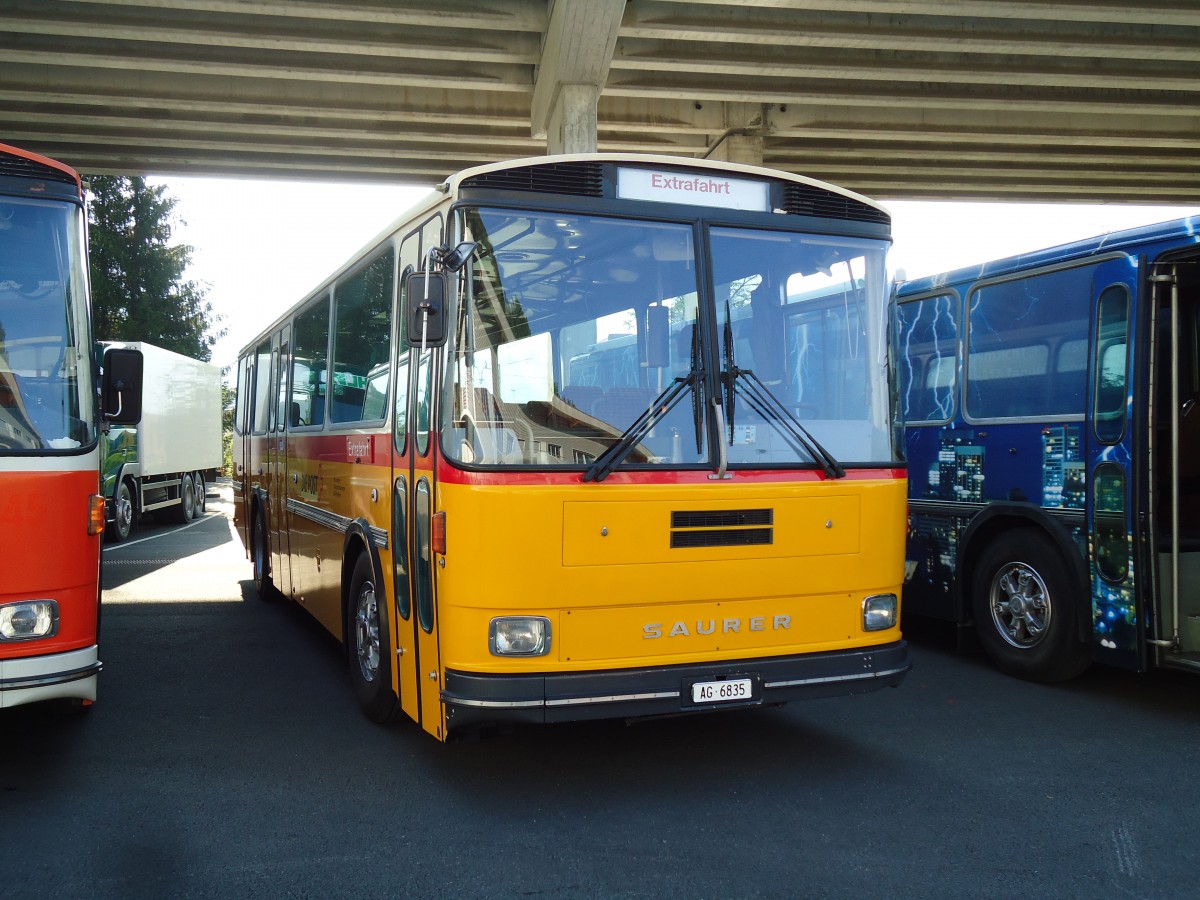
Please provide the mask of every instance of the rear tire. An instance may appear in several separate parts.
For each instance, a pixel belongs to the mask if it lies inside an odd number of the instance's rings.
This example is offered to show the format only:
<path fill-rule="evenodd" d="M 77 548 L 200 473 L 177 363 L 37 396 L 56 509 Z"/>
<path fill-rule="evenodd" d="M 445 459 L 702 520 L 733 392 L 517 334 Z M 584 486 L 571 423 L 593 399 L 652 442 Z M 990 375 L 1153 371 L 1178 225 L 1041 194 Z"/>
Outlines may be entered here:
<path fill-rule="evenodd" d="M 972 609 L 981 646 L 999 669 L 1013 676 L 1037 682 L 1063 681 L 1079 674 L 1090 664 L 1090 646 L 1078 639 L 1080 617 L 1087 614 L 1086 592 L 1079 589 L 1057 547 L 1043 532 L 1028 528 L 1009 531 L 998 536 L 983 550 L 976 565 L 971 590 Z"/>
<path fill-rule="evenodd" d="M 200 518 L 206 511 L 206 484 L 202 473 L 196 471 L 193 475 L 194 495 L 194 518 Z"/>
<path fill-rule="evenodd" d="M 368 718 L 378 723 L 387 723 L 395 720 L 399 711 L 399 700 L 391 686 L 391 652 L 386 612 L 382 607 L 376 589 L 374 572 L 370 557 L 363 552 L 356 560 L 351 580 L 347 608 L 346 641 L 351 682 L 361 707 Z"/>

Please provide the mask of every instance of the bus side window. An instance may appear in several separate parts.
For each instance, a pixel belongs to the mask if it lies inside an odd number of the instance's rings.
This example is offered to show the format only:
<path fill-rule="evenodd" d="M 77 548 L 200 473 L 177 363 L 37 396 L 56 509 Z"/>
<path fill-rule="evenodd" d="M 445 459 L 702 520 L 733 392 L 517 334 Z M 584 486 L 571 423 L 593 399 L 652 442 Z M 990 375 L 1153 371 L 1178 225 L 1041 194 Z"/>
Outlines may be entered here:
<path fill-rule="evenodd" d="M 956 298 L 946 295 L 900 304 L 897 309 L 899 399 L 901 416 L 907 424 L 949 421 L 953 416 L 957 385 L 955 375 L 958 331 Z"/>
<path fill-rule="evenodd" d="M 386 367 L 390 360 L 390 318 L 393 305 L 394 251 L 390 248 L 336 286 L 334 296 L 335 318 L 330 421 L 347 422 L 381 418 L 386 405 L 382 402 L 370 403 L 372 393 L 387 396 L 388 375 Z"/>
<path fill-rule="evenodd" d="M 254 384 L 254 394 L 252 407 L 253 424 L 252 428 L 254 434 L 266 434 L 268 427 L 271 408 L 271 396 L 270 392 L 271 374 L 271 344 L 269 338 L 257 347 Z"/>
<path fill-rule="evenodd" d="M 1113 443 L 1120 440 L 1125 428 L 1127 377 L 1128 295 L 1124 285 L 1114 285 L 1105 289 L 1100 296 L 1098 307 L 1093 419 L 1097 439 L 1105 443 Z"/>
<path fill-rule="evenodd" d="M 293 343 L 294 349 L 291 396 L 297 421 L 293 423 L 300 426 L 321 425 L 325 422 L 330 299 L 327 294 L 296 316 L 293 328 Z"/>
<path fill-rule="evenodd" d="M 1051 416 L 1083 416 L 1086 410 L 1087 376 L 1082 356 L 1070 348 L 1071 341 L 1084 339 L 1088 331 L 1092 268 L 1085 266 L 1054 270 L 978 287 L 969 294 L 968 307 L 965 404 L 970 419 L 1014 418 L 1035 419 Z"/>
<path fill-rule="evenodd" d="M 237 392 L 235 400 L 234 430 L 239 435 L 245 434 L 247 430 L 248 411 L 251 398 L 249 383 L 250 370 L 248 357 L 243 357 L 238 360 Z"/>

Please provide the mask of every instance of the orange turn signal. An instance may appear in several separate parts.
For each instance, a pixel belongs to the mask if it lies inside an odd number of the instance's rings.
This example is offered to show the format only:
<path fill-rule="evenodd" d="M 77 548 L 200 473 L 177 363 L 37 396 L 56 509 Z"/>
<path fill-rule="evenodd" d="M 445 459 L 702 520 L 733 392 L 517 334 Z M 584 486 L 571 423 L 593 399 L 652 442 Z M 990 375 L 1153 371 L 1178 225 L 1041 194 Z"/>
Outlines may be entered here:
<path fill-rule="evenodd" d="M 102 495 L 94 494 L 89 497 L 89 506 L 88 535 L 94 535 L 99 534 L 104 530 L 105 524 L 105 500 Z"/>
<path fill-rule="evenodd" d="M 434 553 L 442 555 L 446 554 L 446 514 L 444 510 L 436 513 L 432 516 L 431 529 L 431 546 Z"/>

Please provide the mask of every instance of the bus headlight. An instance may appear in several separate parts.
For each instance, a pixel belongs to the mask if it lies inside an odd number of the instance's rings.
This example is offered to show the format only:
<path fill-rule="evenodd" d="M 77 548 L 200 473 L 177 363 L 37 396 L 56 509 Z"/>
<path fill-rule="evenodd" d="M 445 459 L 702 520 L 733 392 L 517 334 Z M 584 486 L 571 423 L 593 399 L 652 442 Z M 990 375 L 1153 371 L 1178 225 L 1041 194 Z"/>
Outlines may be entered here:
<path fill-rule="evenodd" d="M 489 633 L 489 648 L 492 654 L 498 656 L 517 656 L 528 657 L 545 655 L 549 653 L 551 642 L 551 631 L 550 622 L 547 618 L 530 616 L 508 616 L 491 619 Z"/>
<path fill-rule="evenodd" d="M 0 606 L 0 641 L 17 641 L 37 639 L 52 636 L 57 633 L 59 618 L 58 603 L 53 600 L 33 600 Z"/>
<path fill-rule="evenodd" d="M 895 594 L 883 594 L 866 597 L 863 602 L 863 629 L 869 632 L 889 629 L 897 625 L 898 600 Z"/>

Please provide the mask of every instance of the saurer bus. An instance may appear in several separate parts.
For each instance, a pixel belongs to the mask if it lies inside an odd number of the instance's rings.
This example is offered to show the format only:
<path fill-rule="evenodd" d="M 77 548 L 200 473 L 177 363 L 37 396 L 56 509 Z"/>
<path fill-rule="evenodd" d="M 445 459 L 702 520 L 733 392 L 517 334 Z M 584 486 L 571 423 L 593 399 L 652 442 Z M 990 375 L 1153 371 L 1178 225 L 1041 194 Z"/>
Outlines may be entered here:
<path fill-rule="evenodd" d="M 452 177 L 267 328 L 239 356 L 236 422 L 236 518 L 261 594 L 295 600 L 344 643 L 354 688 L 367 714 L 378 721 L 406 715 L 438 739 L 494 726 L 683 713 L 779 704 L 799 698 L 870 691 L 901 683 L 910 665 L 898 623 L 904 545 L 905 475 L 894 444 L 887 361 L 889 217 L 881 207 L 848 191 L 789 174 L 745 166 L 622 155 L 534 158 L 470 169 Z"/>
<path fill-rule="evenodd" d="M 895 296 L 899 408 L 905 426 L 910 492 L 906 612 L 951 620 L 977 639 L 1001 670 L 1042 682 L 1070 678 L 1094 660 L 1139 671 L 1155 665 L 1192 670 L 1200 669 L 1200 411 L 1200 220 L 1184 219 L 1099 237 L 903 284 Z"/>
<path fill-rule="evenodd" d="M 59 698 L 82 708 L 94 702 L 101 663 L 98 656 L 100 540 L 104 525 L 104 502 L 99 488 L 98 411 L 89 313 L 83 189 L 78 174 L 60 162 L 0 144 L 0 527 L 4 536 L 0 569 L 0 708 Z M 105 383 L 105 405 L 121 422 L 137 418 L 137 355 L 116 354 L 107 361 L 114 381 Z"/>

